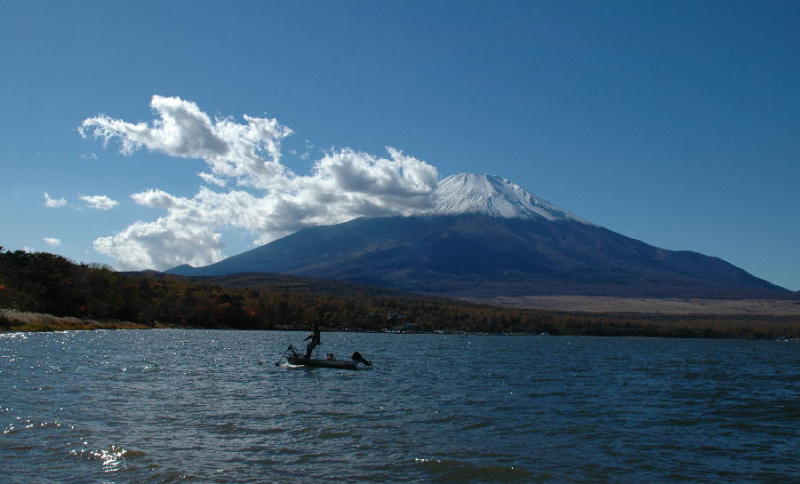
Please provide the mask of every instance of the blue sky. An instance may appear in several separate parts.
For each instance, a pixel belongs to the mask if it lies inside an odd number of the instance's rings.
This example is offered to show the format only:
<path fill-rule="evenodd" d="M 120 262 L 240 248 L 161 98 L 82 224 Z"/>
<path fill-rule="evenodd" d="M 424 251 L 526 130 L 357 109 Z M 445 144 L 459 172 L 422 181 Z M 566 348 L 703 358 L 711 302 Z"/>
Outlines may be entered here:
<path fill-rule="evenodd" d="M 800 2 L 695 2 L 462 2 L 133 2 L 5 1 L 0 6 L 0 164 L 0 246 L 54 251 L 77 261 L 110 263 L 117 267 L 234 255 L 294 227 L 284 221 L 300 209 L 306 223 L 336 221 L 371 210 L 402 213 L 412 209 L 433 168 L 439 178 L 462 172 L 497 174 L 594 223 L 663 248 L 692 250 L 722 258 L 762 278 L 795 290 L 800 289 L 800 190 Z M 92 135 L 110 123 L 153 123 L 162 113 L 151 106 L 155 96 L 170 108 L 205 116 L 214 130 L 223 119 L 242 129 L 249 126 L 242 114 L 293 130 L 291 136 L 266 135 L 251 155 L 273 163 L 264 142 L 280 141 L 279 168 L 287 170 L 293 204 L 274 217 L 254 212 L 258 206 L 270 211 L 290 199 L 264 200 L 265 180 L 239 170 L 223 188 L 196 176 L 200 171 L 220 178 L 225 168 L 210 155 L 146 142 L 128 154 L 119 153 L 126 134 L 116 130 L 106 144 Z M 368 170 L 403 164 L 385 191 L 330 202 L 326 213 L 312 213 L 309 203 L 326 204 L 296 191 L 335 188 L 328 176 L 344 167 Z M 216 221 L 186 213 L 205 209 L 214 202 Z M 97 121 L 83 138 L 77 130 L 86 119 Z M 66 204 L 46 208 L 44 193 Z M 112 208 L 99 199 L 100 195 L 117 202 Z"/>

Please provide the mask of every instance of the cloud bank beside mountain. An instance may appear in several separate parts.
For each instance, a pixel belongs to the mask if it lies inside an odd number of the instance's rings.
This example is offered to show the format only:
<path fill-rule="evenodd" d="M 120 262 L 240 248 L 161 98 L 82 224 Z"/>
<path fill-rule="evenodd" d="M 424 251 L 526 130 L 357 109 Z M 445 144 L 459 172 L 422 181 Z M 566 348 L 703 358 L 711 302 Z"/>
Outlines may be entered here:
<path fill-rule="evenodd" d="M 82 136 L 102 139 L 105 145 L 117 140 L 121 153 L 128 155 L 144 149 L 173 157 L 203 160 L 208 167 L 197 175 L 205 183 L 192 198 L 178 197 L 159 189 L 150 189 L 130 195 L 135 203 L 163 210 L 163 215 L 154 221 L 138 221 L 117 233 L 94 241 L 94 249 L 113 258 L 125 269 L 163 269 L 180 264 L 206 265 L 224 258 L 221 229 L 240 228 L 252 233 L 254 244 L 262 244 L 309 226 L 339 223 L 362 216 L 406 215 L 428 210 L 433 206 L 438 174 L 434 166 L 389 147 L 384 157 L 346 148 L 328 151 L 314 163 L 309 175 L 296 174 L 281 162 L 281 142 L 294 132 L 274 119 L 244 115 L 242 123 L 230 117 L 212 119 L 193 102 L 176 97 L 152 96 L 151 107 L 156 117 L 151 123 L 134 123 L 101 115 L 84 120 L 79 129 Z"/>

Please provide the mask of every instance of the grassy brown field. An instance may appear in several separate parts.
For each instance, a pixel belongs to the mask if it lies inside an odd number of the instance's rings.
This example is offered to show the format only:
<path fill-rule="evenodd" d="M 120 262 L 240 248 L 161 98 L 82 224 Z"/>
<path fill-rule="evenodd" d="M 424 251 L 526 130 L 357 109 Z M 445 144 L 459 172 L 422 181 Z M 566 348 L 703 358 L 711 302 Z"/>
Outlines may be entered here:
<path fill-rule="evenodd" d="M 800 317 L 800 300 L 740 299 L 708 299 L 694 298 L 690 299 L 668 298 L 641 298 L 590 296 L 524 296 L 520 297 L 499 297 L 483 299 L 471 299 L 475 302 L 519 309 L 528 309 L 599 314 L 643 314 L 676 315 L 763 316 Z"/>

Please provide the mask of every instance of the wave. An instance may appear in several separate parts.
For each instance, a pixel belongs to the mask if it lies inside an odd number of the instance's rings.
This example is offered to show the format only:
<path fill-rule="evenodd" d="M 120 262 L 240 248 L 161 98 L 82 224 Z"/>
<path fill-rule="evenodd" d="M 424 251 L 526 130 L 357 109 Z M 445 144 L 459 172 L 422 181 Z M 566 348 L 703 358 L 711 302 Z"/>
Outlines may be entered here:
<path fill-rule="evenodd" d="M 473 464 L 456 460 L 421 458 L 415 458 L 414 463 L 437 481 L 442 482 L 528 482 L 548 478 L 542 475 L 535 476 L 533 472 L 521 467 L 510 465 L 500 465 L 496 464 L 482 465 Z"/>

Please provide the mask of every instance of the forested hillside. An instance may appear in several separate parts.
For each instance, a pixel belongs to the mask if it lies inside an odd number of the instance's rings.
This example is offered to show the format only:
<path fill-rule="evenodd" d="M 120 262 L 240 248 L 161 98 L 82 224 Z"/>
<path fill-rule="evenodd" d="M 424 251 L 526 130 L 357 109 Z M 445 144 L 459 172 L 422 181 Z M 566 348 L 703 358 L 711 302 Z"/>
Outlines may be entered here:
<path fill-rule="evenodd" d="M 82 318 L 128 321 L 150 326 L 171 325 L 201 328 L 266 329 L 306 329 L 317 322 L 327 329 L 369 330 L 377 331 L 403 326 L 424 331 L 462 331 L 466 332 L 619 335 L 640 335 L 690 337 L 791 337 L 800 335 L 800 321 L 776 318 L 760 320 L 729 318 L 724 320 L 706 317 L 686 318 L 651 318 L 624 316 L 611 317 L 499 308 L 446 299 L 391 293 L 364 287 L 320 284 L 321 292 L 314 292 L 316 285 L 303 279 L 277 276 L 279 282 L 268 285 L 279 289 L 224 286 L 213 282 L 157 273 L 120 273 L 103 266 L 76 264 L 58 255 L 4 250 L 0 247 L 0 308 Z M 0 329 L 11 327 L 9 321 L 0 320 Z M 262 282 L 265 277 L 249 276 Z"/>

